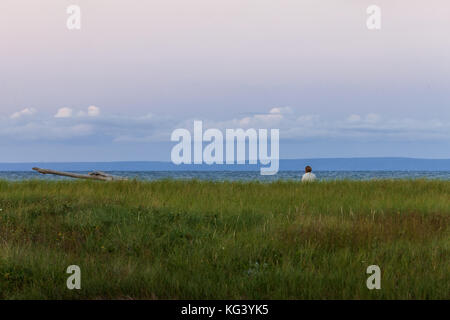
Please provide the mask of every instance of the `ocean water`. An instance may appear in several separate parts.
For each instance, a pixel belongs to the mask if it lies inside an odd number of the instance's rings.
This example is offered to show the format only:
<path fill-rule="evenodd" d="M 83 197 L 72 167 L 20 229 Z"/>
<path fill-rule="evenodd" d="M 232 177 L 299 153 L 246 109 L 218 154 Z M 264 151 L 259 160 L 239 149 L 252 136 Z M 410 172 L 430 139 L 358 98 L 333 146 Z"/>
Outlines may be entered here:
<path fill-rule="evenodd" d="M 300 180 L 303 173 L 298 171 L 281 171 L 277 174 L 272 176 L 264 176 L 260 175 L 259 171 L 108 171 L 109 174 L 126 177 L 130 179 L 144 180 L 149 181 L 165 179 L 188 180 L 193 179 L 213 181 L 258 181 L 267 182 L 281 180 Z M 450 171 L 316 171 L 314 172 L 319 180 L 344 180 L 342 179 L 357 180 L 390 179 L 427 179 L 450 180 Z M 72 180 L 74 179 L 50 175 L 43 175 L 33 171 L 0 171 L 0 180 L 18 181 L 34 179 L 47 180 Z M 80 171 L 76 173 L 88 173 Z"/>

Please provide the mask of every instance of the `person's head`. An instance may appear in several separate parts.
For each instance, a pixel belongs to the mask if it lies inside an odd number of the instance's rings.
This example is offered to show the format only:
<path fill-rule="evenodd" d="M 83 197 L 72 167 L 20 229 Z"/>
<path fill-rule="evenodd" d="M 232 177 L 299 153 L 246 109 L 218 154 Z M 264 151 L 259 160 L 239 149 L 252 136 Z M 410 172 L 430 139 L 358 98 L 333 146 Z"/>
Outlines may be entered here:
<path fill-rule="evenodd" d="M 305 168 L 305 172 L 307 173 L 312 172 L 312 168 L 310 166 L 306 166 Z"/>

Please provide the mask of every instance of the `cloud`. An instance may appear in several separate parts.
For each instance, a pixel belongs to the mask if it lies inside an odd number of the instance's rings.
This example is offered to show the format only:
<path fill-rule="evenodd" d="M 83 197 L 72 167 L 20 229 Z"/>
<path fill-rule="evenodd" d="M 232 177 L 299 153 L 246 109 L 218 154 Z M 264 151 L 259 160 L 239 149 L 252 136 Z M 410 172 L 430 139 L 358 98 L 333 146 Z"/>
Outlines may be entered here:
<path fill-rule="evenodd" d="M 370 113 L 363 115 L 352 114 L 341 119 L 325 117 L 315 114 L 299 114 L 289 107 L 275 107 L 264 113 L 221 121 L 203 119 L 204 131 L 208 128 L 216 128 L 223 131 L 228 128 L 280 129 L 280 138 L 293 141 L 328 139 L 347 141 L 368 141 L 379 140 L 412 141 L 417 140 L 435 141 L 450 140 L 450 121 L 428 120 L 419 120 L 404 118 L 397 119 L 384 117 L 376 113 Z M 190 130 L 194 119 L 190 119 L 178 124 L 177 128 L 185 128 Z M 125 139 L 130 139 L 129 134 Z"/>
<path fill-rule="evenodd" d="M 95 117 L 100 115 L 100 108 L 99 108 L 95 106 L 89 106 L 88 109 L 88 115 L 92 117 Z"/>
<path fill-rule="evenodd" d="M 381 116 L 378 114 L 374 113 L 370 113 L 364 116 L 363 116 L 356 114 L 351 114 L 347 119 L 348 122 L 353 123 L 371 123 L 373 124 L 378 122 L 381 120 Z"/>
<path fill-rule="evenodd" d="M 54 116 L 56 118 L 68 118 L 72 117 L 73 111 L 72 109 L 65 107 L 61 108 L 60 108 Z"/>
<path fill-rule="evenodd" d="M 99 108 L 95 106 L 89 106 L 87 110 L 87 114 L 85 111 L 79 111 L 77 114 L 78 117 L 83 117 L 87 116 L 92 117 L 96 117 L 100 115 L 100 108 Z"/>
<path fill-rule="evenodd" d="M 32 108 L 26 108 L 18 112 L 13 113 L 10 117 L 12 119 L 17 119 L 23 116 L 30 116 L 36 113 L 36 109 Z"/>
<path fill-rule="evenodd" d="M 90 125 L 86 124 L 74 124 L 63 126 L 52 123 L 44 122 L 31 122 L 29 123 L 23 124 L 16 126 L 2 127 L 0 130 L 0 137 L 8 137 L 9 139 L 13 139 L 21 141 L 63 141 L 71 139 L 89 136 L 94 132 L 94 128 Z"/>
<path fill-rule="evenodd" d="M 100 108 L 97 107 L 92 105 L 88 107 L 87 112 L 87 113 L 83 111 L 79 111 L 77 114 L 77 117 L 85 117 L 86 115 L 90 117 L 96 117 L 100 115 Z M 74 110 L 70 108 L 64 107 L 65 108 L 60 108 L 54 116 L 56 118 L 69 118 L 73 117 L 74 111 Z"/>
<path fill-rule="evenodd" d="M 297 141 L 324 139 L 339 139 L 343 141 L 363 141 L 380 140 L 411 141 L 415 140 L 440 141 L 445 140 L 450 141 L 450 122 L 443 119 L 426 119 L 393 118 L 371 113 L 361 115 L 353 114 L 339 118 L 328 118 L 315 114 L 301 114 L 288 107 L 277 107 L 269 109 L 266 113 L 262 113 L 240 117 L 221 120 L 200 118 L 183 119 L 179 117 L 166 115 L 150 114 L 139 116 L 127 116 L 101 113 L 99 108 L 91 105 L 87 110 L 74 116 L 75 111 L 69 108 L 60 108 L 53 118 L 37 117 L 24 117 L 35 113 L 35 109 L 25 109 L 10 118 L 23 117 L 21 122 L 6 118 L 0 119 L 0 137 L 6 137 L 10 139 L 35 141 L 36 140 L 60 141 L 77 139 L 89 144 L 95 141 L 122 143 L 169 142 L 171 132 L 178 128 L 185 128 L 191 131 L 194 120 L 202 120 L 204 129 L 215 128 L 221 130 L 242 128 L 269 129 L 280 129 L 280 135 L 281 139 Z M 60 122 L 59 118 L 66 118 Z"/>
<path fill-rule="evenodd" d="M 225 127 L 230 128 L 240 127 L 247 128 L 276 128 L 280 129 L 280 137 L 283 139 L 295 140 L 314 139 L 337 139 L 366 141 L 373 140 L 393 140 L 402 141 L 425 140 L 440 140 L 445 139 L 450 140 L 450 122 L 446 122 L 433 119 L 427 120 L 407 119 L 409 118 L 397 119 L 389 118 L 385 119 L 380 115 L 376 113 L 369 113 L 365 115 L 352 114 L 342 120 L 325 118 L 319 115 L 309 114 L 297 114 L 290 108 L 273 108 L 266 114 L 259 114 L 229 121 L 214 123 L 210 124 L 219 128 Z"/>
<path fill-rule="evenodd" d="M 289 107 L 274 107 L 276 108 L 272 108 L 269 112 L 271 114 L 292 114 L 293 112 L 293 110 Z"/>

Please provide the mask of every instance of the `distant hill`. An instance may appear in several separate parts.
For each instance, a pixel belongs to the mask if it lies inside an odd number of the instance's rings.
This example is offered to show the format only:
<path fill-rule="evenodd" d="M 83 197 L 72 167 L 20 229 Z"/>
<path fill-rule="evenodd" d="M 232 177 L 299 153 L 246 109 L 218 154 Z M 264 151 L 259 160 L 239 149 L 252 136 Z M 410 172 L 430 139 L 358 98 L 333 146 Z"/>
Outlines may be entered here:
<path fill-rule="evenodd" d="M 280 171 L 302 171 L 306 165 L 311 165 L 314 171 L 424 171 L 450 171 L 450 159 L 426 159 L 404 158 L 318 158 L 316 159 L 288 159 L 280 160 Z M 140 161 L 138 162 L 85 162 L 63 163 L 0 163 L 0 171 L 30 171 L 32 167 L 50 168 L 50 169 L 66 171 L 90 171 L 94 170 L 107 171 L 189 171 L 193 170 L 210 171 L 248 171 L 259 170 L 259 165 L 181 165 L 177 166 L 169 162 Z"/>

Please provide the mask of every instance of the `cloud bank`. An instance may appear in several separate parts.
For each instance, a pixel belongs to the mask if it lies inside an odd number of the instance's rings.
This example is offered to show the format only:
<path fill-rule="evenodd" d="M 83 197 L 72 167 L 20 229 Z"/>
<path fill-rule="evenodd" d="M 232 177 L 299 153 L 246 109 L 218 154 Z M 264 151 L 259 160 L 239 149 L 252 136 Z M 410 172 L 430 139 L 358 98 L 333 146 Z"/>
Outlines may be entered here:
<path fill-rule="evenodd" d="M 0 139 L 23 141 L 55 141 L 72 143 L 78 139 L 85 139 L 99 140 L 115 143 L 121 143 L 170 142 L 170 135 L 172 131 L 178 128 L 192 129 L 193 120 L 203 120 L 205 128 L 216 128 L 223 130 L 230 128 L 279 128 L 282 140 L 301 141 L 319 139 L 340 139 L 362 141 L 384 140 L 389 141 L 412 141 L 416 140 L 427 141 L 450 141 L 450 121 L 439 119 L 392 118 L 375 113 L 345 115 L 340 119 L 328 119 L 322 116 L 314 114 L 304 114 L 291 107 L 273 107 L 265 113 L 246 115 L 241 117 L 222 120 L 212 119 L 180 119 L 175 116 L 165 116 L 153 114 L 147 114 L 140 116 L 131 116 L 103 113 L 98 106 L 90 106 L 86 109 L 74 109 L 66 107 L 59 108 L 53 116 L 39 114 L 35 108 L 26 108 L 14 113 L 7 118 L 0 118 L 1 127 L 0 132 Z"/>

